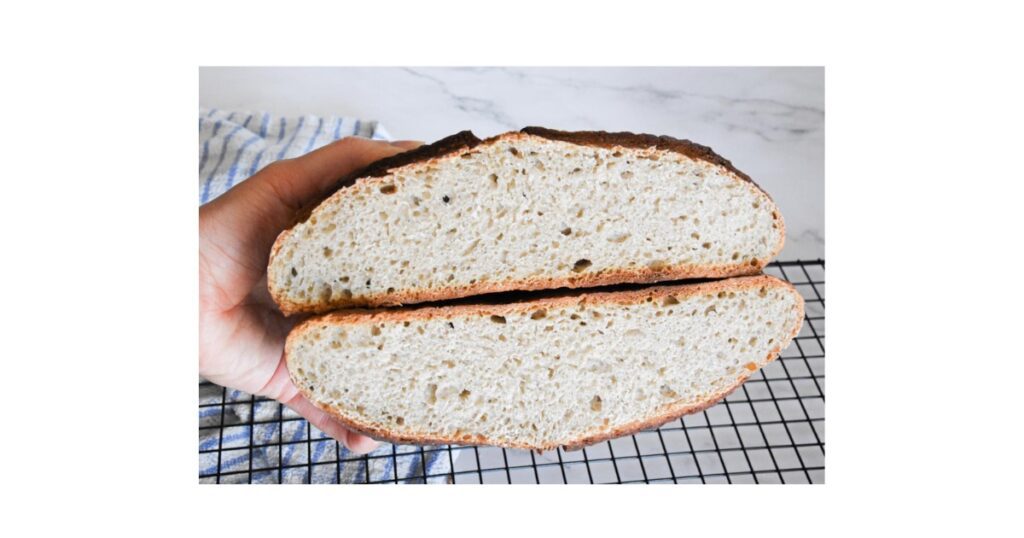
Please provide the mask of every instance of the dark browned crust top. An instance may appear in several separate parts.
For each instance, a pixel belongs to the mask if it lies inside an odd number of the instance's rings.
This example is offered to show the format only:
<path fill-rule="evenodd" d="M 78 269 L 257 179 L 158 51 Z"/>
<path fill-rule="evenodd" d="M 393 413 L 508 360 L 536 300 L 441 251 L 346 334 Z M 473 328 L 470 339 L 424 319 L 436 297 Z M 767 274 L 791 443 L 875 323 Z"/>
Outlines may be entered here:
<path fill-rule="evenodd" d="M 717 154 L 709 147 L 686 140 L 663 135 L 659 136 L 629 132 L 583 131 L 563 131 L 541 127 L 532 126 L 521 129 L 522 133 L 580 145 L 601 147 L 605 148 L 622 147 L 638 149 L 654 148 L 676 152 L 691 158 L 701 160 L 727 169 L 746 181 L 754 183 L 750 177 L 734 167 L 730 161 Z"/>
<path fill-rule="evenodd" d="M 469 130 L 465 130 L 432 143 L 376 161 L 355 174 L 353 178 L 372 177 L 379 177 L 387 175 L 390 170 L 415 163 L 422 162 L 474 147 L 483 141 L 477 137 Z"/>

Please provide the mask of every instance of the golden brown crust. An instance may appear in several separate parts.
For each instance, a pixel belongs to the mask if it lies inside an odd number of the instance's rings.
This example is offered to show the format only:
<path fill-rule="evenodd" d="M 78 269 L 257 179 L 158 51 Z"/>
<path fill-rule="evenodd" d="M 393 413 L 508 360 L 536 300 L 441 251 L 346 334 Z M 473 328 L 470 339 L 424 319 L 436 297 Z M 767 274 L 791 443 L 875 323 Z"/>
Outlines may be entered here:
<path fill-rule="evenodd" d="M 775 359 L 800 331 L 804 315 L 804 301 L 798 291 L 789 283 L 767 275 L 759 275 L 691 284 L 655 286 L 628 291 L 588 293 L 567 293 L 557 296 L 513 303 L 493 304 L 472 304 L 435 307 L 341 311 L 312 318 L 298 325 L 289 336 L 285 349 L 286 364 L 291 342 L 307 330 L 326 324 L 369 324 L 438 318 L 451 319 L 530 312 L 539 308 L 552 308 L 581 304 L 634 304 L 671 295 L 677 298 L 722 291 L 733 291 L 755 287 L 788 288 L 798 302 L 789 336 L 772 348 L 758 368 Z M 479 436 L 454 438 L 441 435 L 407 433 L 378 427 L 347 416 L 344 410 L 316 401 L 307 387 L 293 377 L 293 381 L 305 397 L 350 429 L 378 439 L 396 443 L 431 444 L 474 444 L 538 450 L 547 450 L 561 447 L 576 448 L 655 427 L 688 414 L 699 412 L 715 404 L 741 385 L 753 372 L 748 371 L 741 374 L 732 385 L 700 402 L 679 402 L 663 405 L 655 415 L 606 430 L 597 430 L 567 442 L 544 445 L 514 442 L 503 442 Z"/>
<path fill-rule="evenodd" d="M 268 285 L 271 296 L 285 315 L 328 312 L 339 308 L 393 306 L 451 299 L 514 290 L 537 290 L 557 288 L 584 288 L 622 283 L 649 283 L 696 278 L 722 278 L 757 274 L 783 249 L 785 238 L 785 223 L 776 207 L 773 211 L 774 223 L 779 230 L 779 239 L 773 251 L 767 256 L 741 263 L 716 265 L 682 264 L 657 268 L 611 268 L 598 272 L 562 276 L 486 282 L 457 286 L 378 293 L 347 299 L 340 297 L 330 300 L 292 301 L 283 290 L 277 288 L 273 260 L 291 232 L 291 227 L 279 235 L 272 248 L 268 268 Z M 379 161 L 342 182 L 341 186 L 353 185 L 356 179 L 370 183 L 383 182 L 386 175 L 402 167 L 434 164 L 443 159 L 456 158 L 478 147 L 509 139 L 523 139 L 532 136 L 582 145 L 607 148 L 619 147 L 637 149 L 655 148 L 664 151 L 671 151 L 724 168 L 741 180 L 747 182 L 770 199 L 749 177 L 734 168 L 729 161 L 715 154 L 710 148 L 672 137 L 630 133 L 586 132 L 568 132 L 527 126 L 523 131 L 505 133 L 482 141 L 467 130 L 429 145 Z M 302 222 L 311 215 L 311 207 L 295 223 Z"/>

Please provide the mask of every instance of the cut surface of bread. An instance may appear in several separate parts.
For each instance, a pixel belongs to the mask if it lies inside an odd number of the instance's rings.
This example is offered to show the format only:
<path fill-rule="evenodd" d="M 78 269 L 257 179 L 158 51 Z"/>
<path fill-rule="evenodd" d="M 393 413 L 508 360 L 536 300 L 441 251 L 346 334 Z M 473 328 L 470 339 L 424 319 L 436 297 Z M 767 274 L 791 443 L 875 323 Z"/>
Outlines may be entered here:
<path fill-rule="evenodd" d="M 391 442 L 481 444 L 542 450 L 581 446 L 648 428 L 713 405 L 781 352 L 799 331 L 803 318 L 803 299 L 789 283 L 764 275 L 692 284 L 648 287 L 627 291 L 579 293 L 515 303 L 336 312 L 308 320 L 293 330 L 286 343 L 286 362 L 292 380 L 309 400 L 354 430 Z"/>
<path fill-rule="evenodd" d="M 387 306 L 448 299 L 509 290 L 531 290 L 757 274 L 783 247 L 785 225 L 773 200 L 744 175 L 708 148 L 680 140 L 628 133 L 564 132 L 530 128 L 481 141 L 467 132 L 375 164 L 348 181 L 275 241 L 268 270 L 268 288 L 283 312 L 322 312 L 350 306 Z"/>

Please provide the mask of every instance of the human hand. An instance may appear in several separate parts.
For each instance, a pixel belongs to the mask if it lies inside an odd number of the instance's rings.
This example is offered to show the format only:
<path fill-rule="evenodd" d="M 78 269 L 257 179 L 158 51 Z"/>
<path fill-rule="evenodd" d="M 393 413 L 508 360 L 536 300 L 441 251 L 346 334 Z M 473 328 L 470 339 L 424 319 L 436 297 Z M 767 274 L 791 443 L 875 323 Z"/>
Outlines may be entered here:
<path fill-rule="evenodd" d="M 375 161 L 419 146 L 418 142 L 380 142 L 350 136 L 302 156 L 273 163 L 199 209 L 199 374 L 217 384 L 281 401 L 322 431 L 357 453 L 369 452 L 378 444 L 366 436 L 349 431 L 302 396 L 289 377 L 283 355 L 285 338 L 297 320 L 285 318 L 276 307 L 267 290 L 266 270 L 271 246 L 280 232 L 289 225 L 299 209 L 315 200 L 340 179 Z"/>

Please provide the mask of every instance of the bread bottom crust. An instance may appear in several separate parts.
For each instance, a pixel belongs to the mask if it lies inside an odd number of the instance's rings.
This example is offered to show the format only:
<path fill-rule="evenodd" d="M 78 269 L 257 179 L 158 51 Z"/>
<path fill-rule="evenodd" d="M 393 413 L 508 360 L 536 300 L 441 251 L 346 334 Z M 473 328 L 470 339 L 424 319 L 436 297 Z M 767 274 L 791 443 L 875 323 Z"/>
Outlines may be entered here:
<path fill-rule="evenodd" d="M 583 273 L 569 277 L 510 280 L 499 282 L 479 282 L 475 284 L 434 289 L 416 289 L 407 291 L 364 296 L 356 300 L 337 300 L 325 302 L 296 302 L 280 295 L 272 297 L 286 316 L 301 313 L 324 313 L 343 308 L 366 307 L 391 307 L 458 299 L 480 295 L 512 291 L 536 291 L 561 288 L 577 289 L 619 284 L 647 284 L 697 278 L 729 278 L 756 275 L 760 273 L 771 258 L 764 258 L 741 264 L 716 265 L 712 266 L 687 264 L 656 269 L 645 268 L 639 269 L 608 269 L 592 274 Z"/>

